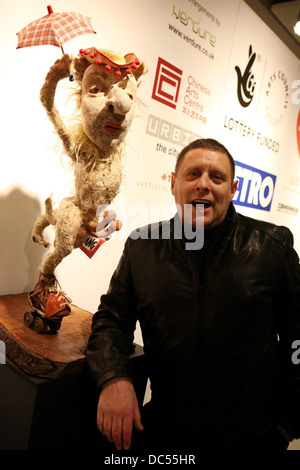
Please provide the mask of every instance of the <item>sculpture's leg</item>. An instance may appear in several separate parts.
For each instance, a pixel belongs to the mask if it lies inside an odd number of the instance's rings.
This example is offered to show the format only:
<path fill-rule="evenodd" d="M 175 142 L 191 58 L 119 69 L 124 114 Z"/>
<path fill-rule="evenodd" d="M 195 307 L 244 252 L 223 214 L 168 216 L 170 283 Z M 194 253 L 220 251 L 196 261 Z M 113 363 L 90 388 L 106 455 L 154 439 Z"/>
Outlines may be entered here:
<path fill-rule="evenodd" d="M 44 240 L 43 235 L 44 230 L 47 226 L 51 225 L 50 224 L 46 215 L 41 215 L 37 220 L 34 225 L 32 231 L 32 238 L 34 242 L 38 243 L 46 248 L 50 246 L 50 243 Z"/>
<path fill-rule="evenodd" d="M 61 263 L 64 258 L 70 254 L 73 250 L 78 231 L 82 223 L 82 212 L 72 201 L 65 199 L 59 208 L 59 212 L 57 215 L 56 229 L 55 233 L 54 248 L 53 252 L 50 252 L 44 259 L 42 265 L 41 272 L 46 275 L 54 275 L 55 268 Z"/>
<path fill-rule="evenodd" d="M 29 295 L 29 300 L 33 309 L 49 320 L 54 320 L 70 314 L 70 305 L 71 300 L 57 286 L 57 281 L 54 274 L 54 270 L 63 259 L 72 252 L 78 230 L 82 223 L 82 214 L 79 208 L 69 201 L 66 201 L 60 208 L 56 226 L 56 234 L 54 244 L 54 250 L 46 256 L 42 264 L 39 280 L 33 291 Z"/>

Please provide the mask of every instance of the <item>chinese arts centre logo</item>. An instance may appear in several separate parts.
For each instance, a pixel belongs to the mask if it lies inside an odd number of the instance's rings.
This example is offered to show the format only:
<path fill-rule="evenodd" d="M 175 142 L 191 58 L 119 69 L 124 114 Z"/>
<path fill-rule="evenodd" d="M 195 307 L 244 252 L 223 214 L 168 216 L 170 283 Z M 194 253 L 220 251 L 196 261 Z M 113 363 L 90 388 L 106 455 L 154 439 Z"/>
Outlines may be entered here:
<path fill-rule="evenodd" d="M 174 109 L 176 109 L 181 81 L 182 71 L 173 65 L 161 58 L 158 59 L 158 60 L 152 95 L 152 98 Z"/>

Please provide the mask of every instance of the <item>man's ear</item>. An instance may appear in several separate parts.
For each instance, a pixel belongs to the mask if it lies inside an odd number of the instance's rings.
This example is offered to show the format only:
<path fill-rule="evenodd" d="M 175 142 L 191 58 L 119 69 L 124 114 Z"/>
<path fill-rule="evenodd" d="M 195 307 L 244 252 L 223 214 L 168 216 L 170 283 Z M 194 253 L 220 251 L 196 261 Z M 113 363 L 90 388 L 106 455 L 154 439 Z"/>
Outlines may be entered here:
<path fill-rule="evenodd" d="M 176 177 L 174 172 L 172 172 L 171 175 L 171 190 L 173 196 L 174 194 L 174 188 Z"/>

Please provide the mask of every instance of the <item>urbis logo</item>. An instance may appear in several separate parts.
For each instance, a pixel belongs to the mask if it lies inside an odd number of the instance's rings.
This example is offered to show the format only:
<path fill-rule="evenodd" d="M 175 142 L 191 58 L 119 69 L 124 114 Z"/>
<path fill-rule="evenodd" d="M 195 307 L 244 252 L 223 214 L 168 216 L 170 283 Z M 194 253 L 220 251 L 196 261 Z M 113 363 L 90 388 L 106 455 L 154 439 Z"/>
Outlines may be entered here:
<path fill-rule="evenodd" d="M 245 206 L 261 210 L 270 211 L 276 183 L 276 176 L 271 174 L 236 161 L 236 176 L 239 181 L 238 188 L 233 199 L 234 204 Z"/>
<path fill-rule="evenodd" d="M 181 81 L 182 71 L 173 65 L 161 58 L 158 59 L 155 79 L 152 94 L 152 98 L 172 108 L 176 109 Z"/>

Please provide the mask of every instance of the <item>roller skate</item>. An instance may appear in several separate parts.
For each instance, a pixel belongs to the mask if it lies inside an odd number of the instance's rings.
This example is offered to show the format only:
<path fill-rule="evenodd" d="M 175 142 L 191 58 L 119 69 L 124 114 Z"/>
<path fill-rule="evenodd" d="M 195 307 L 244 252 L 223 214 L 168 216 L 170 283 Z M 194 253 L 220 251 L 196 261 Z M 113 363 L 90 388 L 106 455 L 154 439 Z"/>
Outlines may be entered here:
<path fill-rule="evenodd" d="M 61 326 L 62 318 L 69 315 L 71 310 L 70 305 L 71 300 L 62 291 L 57 288 L 58 283 L 54 275 L 46 275 L 41 273 L 35 289 L 28 294 L 29 302 L 33 310 L 24 314 L 24 324 L 28 327 L 32 328 L 36 333 L 44 333 L 50 330 L 53 333 L 58 331 Z"/>

